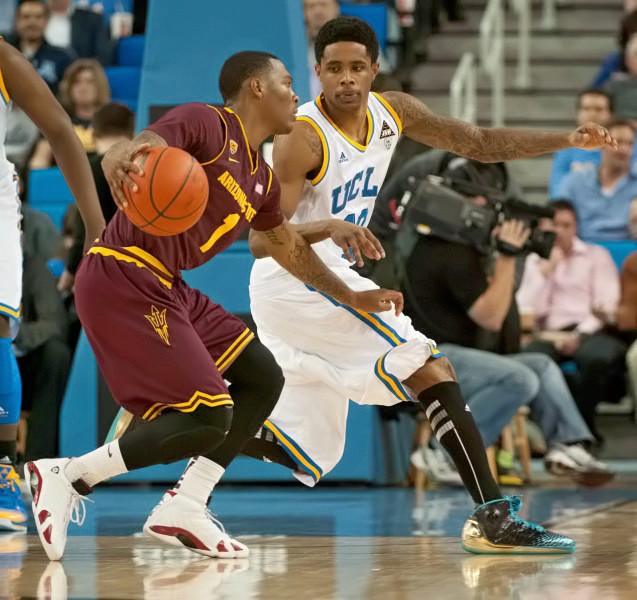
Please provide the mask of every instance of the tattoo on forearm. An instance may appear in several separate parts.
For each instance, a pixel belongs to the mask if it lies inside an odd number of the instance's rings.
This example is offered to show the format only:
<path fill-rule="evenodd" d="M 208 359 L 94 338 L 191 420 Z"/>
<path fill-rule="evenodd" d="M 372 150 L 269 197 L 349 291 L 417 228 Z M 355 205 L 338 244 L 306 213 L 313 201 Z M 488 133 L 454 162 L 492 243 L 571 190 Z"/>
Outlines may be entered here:
<path fill-rule="evenodd" d="M 349 291 L 349 289 L 342 280 L 332 273 L 310 246 L 300 235 L 290 252 L 286 267 L 290 273 L 307 284 L 341 302 L 346 303 Z"/>
<path fill-rule="evenodd" d="M 283 243 L 279 238 L 276 232 L 276 230 L 267 230 L 269 231 L 265 231 L 265 235 L 268 239 L 270 243 L 274 245 L 279 246 L 283 245 Z"/>
<path fill-rule="evenodd" d="M 412 96 L 406 94 L 393 92 L 384 95 L 402 118 L 406 134 L 416 140 L 469 158 L 484 162 L 496 162 L 535 156 L 559 150 L 570 146 L 567 133 L 561 132 L 529 131 L 501 128 L 493 129 L 477 127 L 469 123 L 448 117 L 434 114 L 427 106 Z"/>

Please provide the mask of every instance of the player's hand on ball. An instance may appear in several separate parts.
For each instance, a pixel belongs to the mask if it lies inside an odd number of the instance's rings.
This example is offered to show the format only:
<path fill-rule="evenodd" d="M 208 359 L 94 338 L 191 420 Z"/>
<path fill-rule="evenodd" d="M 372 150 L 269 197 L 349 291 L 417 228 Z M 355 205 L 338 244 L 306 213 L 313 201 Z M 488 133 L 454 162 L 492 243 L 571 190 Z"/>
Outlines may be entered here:
<path fill-rule="evenodd" d="M 363 255 L 370 259 L 379 260 L 386 255 L 381 244 L 371 231 L 365 227 L 362 227 L 346 221 L 333 219 L 331 225 L 331 239 L 342 249 L 345 256 L 350 262 L 355 263 L 360 267 L 364 266 Z"/>
<path fill-rule="evenodd" d="M 383 289 L 375 289 L 370 291 L 354 292 L 350 304 L 352 308 L 372 313 L 384 312 L 390 310 L 394 307 L 396 316 L 400 315 L 403 309 L 404 302 L 402 293 L 396 291 Z"/>
<path fill-rule="evenodd" d="M 102 169 L 109 186 L 116 205 L 121 209 L 127 207 L 128 203 L 123 190 L 123 186 L 126 185 L 133 191 L 137 191 L 137 186 L 128 173 L 135 173 L 141 176 L 143 173 L 142 167 L 134 162 L 137 157 L 147 151 L 150 147 L 148 143 L 140 144 L 129 142 L 124 142 L 115 145 L 106 152 L 102 161 Z"/>
<path fill-rule="evenodd" d="M 569 135 L 569 140 L 572 146 L 584 149 L 594 149 L 607 146 L 617 150 L 617 142 L 610 134 L 606 128 L 593 122 L 587 122 L 579 127 Z"/>

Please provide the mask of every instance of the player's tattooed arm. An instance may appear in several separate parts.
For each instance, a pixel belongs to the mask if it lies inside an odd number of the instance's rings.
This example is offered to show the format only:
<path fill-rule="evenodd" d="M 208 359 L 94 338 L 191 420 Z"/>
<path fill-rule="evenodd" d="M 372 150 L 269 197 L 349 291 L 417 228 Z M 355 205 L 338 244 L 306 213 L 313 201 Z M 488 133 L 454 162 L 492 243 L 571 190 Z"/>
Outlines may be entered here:
<path fill-rule="evenodd" d="M 285 220 L 280 226 L 268 231 L 255 231 L 255 235 L 259 237 L 265 246 L 266 251 L 284 268 L 293 275 L 316 290 L 325 294 L 339 302 L 367 312 L 381 312 L 392 309 L 392 303 L 397 315 L 402 311 L 403 301 L 402 294 L 396 291 L 379 289 L 357 292 L 352 290 L 325 265 L 304 238 Z"/>
<path fill-rule="evenodd" d="M 143 174 L 142 166 L 134 162 L 137 157 L 152 147 L 161 146 L 167 146 L 167 142 L 158 134 L 149 130 L 144 130 L 132 140 L 119 142 L 108 149 L 102 160 L 102 168 L 114 199 L 118 207 L 122 208 L 127 206 L 127 201 L 122 187 L 126 185 L 135 192 L 138 188 L 129 175 L 129 173 Z"/>
<path fill-rule="evenodd" d="M 593 123 L 584 124 L 572 132 L 554 132 L 525 130 L 506 128 L 482 128 L 454 118 L 435 114 L 423 103 L 411 95 L 400 92 L 387 92 L 382 95 L 394 109 L 402 121 L 404 134 L 413 139 L 430 146 L 446 150 L 465 157 L 487 163 L 530 157 L 553 152 L 564 148 L 575 147 L 590 149 L 606 146 L 616 147 L 616 143 L 605 128 Z"/>

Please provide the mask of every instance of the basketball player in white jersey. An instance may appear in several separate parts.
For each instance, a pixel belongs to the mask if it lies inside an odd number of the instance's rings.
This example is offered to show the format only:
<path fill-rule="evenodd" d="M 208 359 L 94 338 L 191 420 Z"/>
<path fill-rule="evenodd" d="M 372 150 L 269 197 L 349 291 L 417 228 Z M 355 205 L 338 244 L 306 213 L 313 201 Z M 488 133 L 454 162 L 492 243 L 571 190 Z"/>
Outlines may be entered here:
<path fill-rule="evenodd" d="M 574 541 L 520 520 L 515 514 L 520 500 L 503 497 L 491 475 L 480 435 L 462 396 L 452 367 L 427 337 L 413 328 L 408 317 L 390 313 L 371 314 L 353 310 L 307 287 L 280 268 L 271 258 L 263 258 L 254 264 L 250 282 L 251 308 L 261 341 L 272 351 L 287 380 L 278 403 L 265 425 L 297 464 L 296 477 L 311 487 L 337 464 L 343 452 L 349 399 L 361 404 L 389 405 L 407 401 L 420 401 L 438 439 L 451 456 L 478 507 L 463 529 L 463 547 L 474 552 L 573 552 Z M 315 44 L 316 70 L 324 92 L 314 101 L 300 107 L 293 133 L 274 140 L 274 169 L 282 189 L 282 210 L 333 272 L 355 290 L 375 289 L 376 285 L 349 268 L 353 259 L 360 263 L 361 251 L 373 258 L 376 252 L 355 226 L 366 227 L 397 141 L 402 133 L 422 143 L 485 162 L 495 162 L 534 156 L 572 146 L 591 148 L 615 144 L 605 128 L 589 123 L 570 133 L 551 133 L 505 129 L 484 129 L 432 113 L 424 104 L 407 94 L 392 92 L 380 95 L 369 92 L 377 71 L 378 43 L 369 25 L 353 17 L 340 17 L 327 23 L 319 32 Z M 529 234 L 518 224 L 508 243 L 521 248 Z M 251 249 L 257 258 L 264 256 L 263 247 L 251 236 Z"/>
<path fill-rule="evenodd" d="M 21 312 L 22 262 L 20 222 L 21 217 L 17 186 L 18 179 L 13 166 L 6 158 L 4 143 L 7 126 L 7 116 L 12 104 L 22 109 L 33 121 L 50 143 L 57 161 L 77 202 L 87 228 L 87 239 L 96 239 L 105 226 L 87 157 L 66 113 L 28 61 L 15 49 L 0 38 L 0 281 L 0 531 L 26 532 L 27 513 L 21 497 L 19 477 L 15 469 L 17 425 L 20 417 L 21 397 L 21 381 L 11 341 L 17 332 Z"/>

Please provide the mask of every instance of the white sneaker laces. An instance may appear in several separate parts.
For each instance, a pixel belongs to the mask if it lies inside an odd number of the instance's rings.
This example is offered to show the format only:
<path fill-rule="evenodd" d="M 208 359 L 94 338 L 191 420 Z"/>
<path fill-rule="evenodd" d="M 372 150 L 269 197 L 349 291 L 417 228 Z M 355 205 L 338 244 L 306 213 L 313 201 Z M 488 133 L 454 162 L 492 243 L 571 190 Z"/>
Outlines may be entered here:
<path fill-rule="evenodd" d="M 87 501 L 94 504 L 94 501 L 86 497 L 79 494 L 75 494 L 72 498 L 71 505 L 71 510 L 70 521 L 77 524 L 78 526 L 82 526 L 85 520 L 86 515 L 86 511 L 85 502 Z"/>
<path fill-rule="evenodd" d="M 221 531 L 222 533 L 227 535 L 225 528 L 221 522 L 217 519 L 215 514 L 211 512 L 207 507 L 205 511 L 207 518 L 208 518 L 214 522 Z"/>

